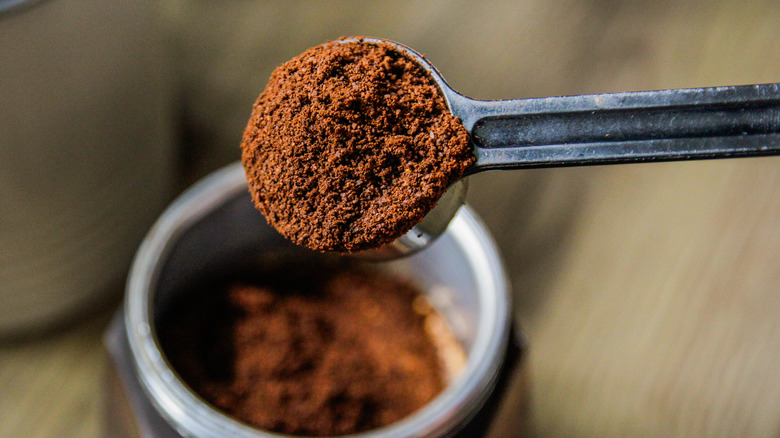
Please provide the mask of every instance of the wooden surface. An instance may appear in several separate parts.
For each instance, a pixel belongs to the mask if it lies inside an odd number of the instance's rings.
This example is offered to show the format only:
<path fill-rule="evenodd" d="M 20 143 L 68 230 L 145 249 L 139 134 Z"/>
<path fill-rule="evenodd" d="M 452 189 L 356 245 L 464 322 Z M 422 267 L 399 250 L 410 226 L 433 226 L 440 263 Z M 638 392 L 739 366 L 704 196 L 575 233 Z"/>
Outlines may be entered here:
<path fill-rule="evenodd" d="M 733 160 L 488 173 L 471 178 L 470 201 L 484 217 L 503 250 L 515 289 L 515 311 L 530 343 L 522 379 L 515 382 L 513 406 L 508 406 L 496 436 L 509 436 L 522 422 L 535 436 L 780 436 L 780 158 Z M 659 2 L 582 1 L 466 2 L 376 2 L 362 9 L 350 2 L 305 4 L 301 2 L 237 3 L 216 12 L 215 2 L 169 1 L 164 12 L 180 61 L 191 121 L 189 132 L 208 139 L 187 152 L 195 175 L 237 158 L 235 146 L 248 107 L 274 65 L 319 42 L 345 34 L 367 34 L 397 39 L 427 54 L 456 89 L 476 98 L 505 98 L 780 81 L 780 3 L 775 1 Z M 0 437 L 100 437 L 102 375 L 105 365 L 100 338 L 110 310 L 53 336 L 0 347 Z M 520 411 L 519 399 L 529 404 Z"/>

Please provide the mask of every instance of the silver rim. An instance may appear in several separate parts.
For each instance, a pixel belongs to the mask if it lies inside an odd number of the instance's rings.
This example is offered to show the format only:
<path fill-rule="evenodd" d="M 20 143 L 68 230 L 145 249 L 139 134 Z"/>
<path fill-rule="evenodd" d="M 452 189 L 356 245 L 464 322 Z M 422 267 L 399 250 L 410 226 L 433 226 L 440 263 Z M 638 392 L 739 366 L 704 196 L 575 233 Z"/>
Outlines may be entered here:
<path fill-rule="evenodd" d="M 191 188 L 171 204 L 151 229 L 138 250 L 128 279 L 125 302 L 125 322 L 132 357 L 143 387 L 157 409 L 179 432 L 193 437 L 218 438 L 229 436 L 243 438 L 282 437 L 287 435 L 264 432 L 239 423 L 205 404 L 185 387 L 168 367 L 162 356 L 151 326 L 151 291 L 159 276 L 159 268 L 179 234 L 231 196 L 246 190 L 245 175 L 239 162 L 213 174 Z M 468 207 L 460 209 L 447 231 L 466 256 L 477 275 L 480 305 L 480 322 L 466 368 L 436 399 L 411 416 L 390 426 L 351 436 L 364 437 L 440 436 L 452 432 L 476 413 L 492 391 L 502 362 L 509 331 L 510 309 L 508 285 L 495 245 L 482 224 Z"/>
<path fill-rule="evenodd" d="M 13 11 L 17 11 L 20 9 L 32 6 L 42 1 L 43 0 L 0 0 L 0 17 L 5 13 Z"/>

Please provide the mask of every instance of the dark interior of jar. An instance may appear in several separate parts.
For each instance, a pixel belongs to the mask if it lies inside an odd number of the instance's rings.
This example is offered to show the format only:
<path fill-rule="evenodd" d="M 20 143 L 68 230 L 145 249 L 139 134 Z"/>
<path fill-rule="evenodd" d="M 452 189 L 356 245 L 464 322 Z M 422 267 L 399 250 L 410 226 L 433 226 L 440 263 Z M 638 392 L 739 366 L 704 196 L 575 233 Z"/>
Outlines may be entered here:
<path fill-rule="evenodd" d="M 261 213 L 255 209 L 248 192 L 239 191 L 206 214 L 182 225 L 179 233 L 174 235 L 157 273 L 156 288 L 150 292 L 150 311 L 153 333 L 159 320 L 175 295 L 204 279 L 239 273 L 268 260 L 293 259 L 325 262 L 341 256 L 322 254 L 294 245 L 269 226 Z M 425 293 L 437 295 L 443 285 L 447 293 L 446 303 L 433 302 L 450 323 L 455 335 L 468 352 L 472 346 L 476 335 L 480 302 L 475 275 L 466 256 L 453 239 L 445 235 L 423 252 L 388 263 L 377 265 L 371 262 L 366 264 L 404 276 L 416 283 Z"/>

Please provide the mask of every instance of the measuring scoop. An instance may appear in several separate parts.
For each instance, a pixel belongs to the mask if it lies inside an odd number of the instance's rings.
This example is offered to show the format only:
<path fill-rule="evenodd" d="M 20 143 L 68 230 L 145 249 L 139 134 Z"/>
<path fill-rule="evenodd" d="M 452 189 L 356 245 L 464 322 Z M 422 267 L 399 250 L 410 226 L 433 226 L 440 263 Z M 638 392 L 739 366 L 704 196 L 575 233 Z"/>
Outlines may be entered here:
<path fill-rule="evenodd" d="M 412 59 L 428 72 L 440 89 L 451 112 L 461 120 L 470 136 L 476 163 L 466 170 L 466 175 L 488 170 L 514 169 L 760 156 L 780 154 L 780 83 L 767 84 L 635 92 L 491 101 L 473 100 L 452 89 L 437 70 L 424 56 L 401 44 L 383 39 L 353 38 L 341 42 L 388 45 Z M 424 248 L 443 232 L 465 198 L 466 182 L 462 180 L 450 187 L 434 209 L 406 234 L 384 247 L 359 253 L 367 258 L 389 259 L 406 255 Z"/>

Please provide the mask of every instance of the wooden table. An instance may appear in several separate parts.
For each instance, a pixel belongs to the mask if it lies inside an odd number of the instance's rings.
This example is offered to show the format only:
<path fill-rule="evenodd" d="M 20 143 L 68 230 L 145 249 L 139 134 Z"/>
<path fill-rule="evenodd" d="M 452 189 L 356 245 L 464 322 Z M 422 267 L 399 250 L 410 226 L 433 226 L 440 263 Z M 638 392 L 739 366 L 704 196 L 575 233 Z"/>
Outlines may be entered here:
<path fill-rule="evenodd" d="M 486 219 L 504 253 L 514 286 L 516 314 L 530 342 L 523 372 L 496 436 L 511 436 L 521 422 L 537 436 L 780 436 L 780 158 L 541 170 L 482 174 L 471 178 L 470 201 Z M 240 118 L 214 102 L 251 101 L 263 80 L 246 86 L 256 90 L 250 94 L 231 79 L 265 77 L 273 66 L 311 45 L 342 34 L 371 34 L 396 39 L 427 53 L 456 89 L 478 98 L 507 98 L 780 81 L 780 3 L 774 1 L 646 2 L 531 0 L 510 4 L 503 2 L 377 2 L 369 5 L 286 2 L 227 7 L 215 14 L 216 4 L 184 0 L 166 3 L 166 19 L 177 37 L 192 95 L 193 115 L 213 114 L 201 128 L 214 130 L 213 141 L 230 150 Z M 106 366 L 100 337 L 113 308 L 56 335 L 0 347 L 0 437 L 100 437 L 102 374 Z M 261 52 L 262 68 L 241 75 L 241 53 Z M 235 160 L 235 150 L 201 156 Z M 204 158 L 201 170 L 221 164 Z M 197 46 L 195 33 L 209 43 Z"/>

